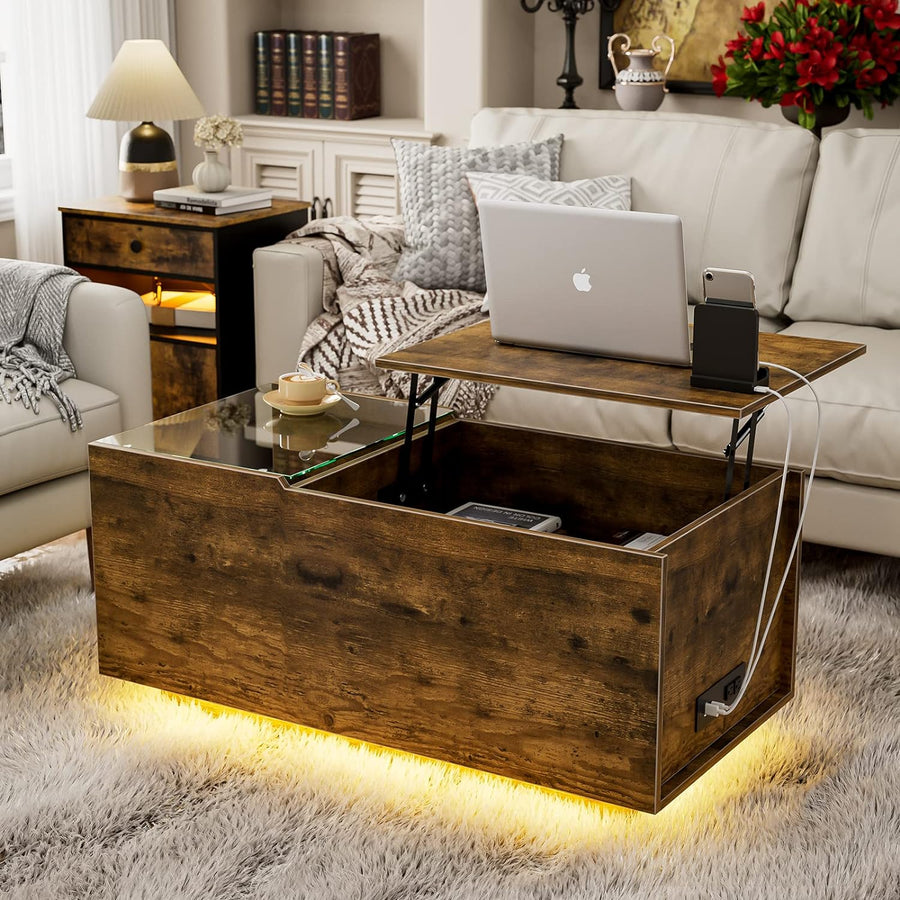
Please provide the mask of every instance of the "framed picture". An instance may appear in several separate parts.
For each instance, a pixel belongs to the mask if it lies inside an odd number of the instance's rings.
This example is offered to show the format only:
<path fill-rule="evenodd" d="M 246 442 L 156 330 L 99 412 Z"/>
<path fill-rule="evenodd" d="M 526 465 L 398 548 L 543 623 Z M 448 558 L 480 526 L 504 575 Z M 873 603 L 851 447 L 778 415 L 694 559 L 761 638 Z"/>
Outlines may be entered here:
<path fill-rule="evenodd" d="M 667 34 L 675 41 L 676 55 L 666 83 L 672 92 L 713 94 L 710 64 L 717 62 L 719 55 L 724 54 L 726 41 L 735 37 L 741 25 L 740 16 L 743 9 L 751 0 L 622 0 L 616 5 L 607 0 L 600 3 L 600 88 L 611 88 L 615 79 L 613 68 L 607 56 L 608 37 L 619 32 L 629 35 L 632 48 L 649 48 L 653 37 L 659 34 Z M 627 57 L 616 60 L 620 68 L 627 64 Z"/>

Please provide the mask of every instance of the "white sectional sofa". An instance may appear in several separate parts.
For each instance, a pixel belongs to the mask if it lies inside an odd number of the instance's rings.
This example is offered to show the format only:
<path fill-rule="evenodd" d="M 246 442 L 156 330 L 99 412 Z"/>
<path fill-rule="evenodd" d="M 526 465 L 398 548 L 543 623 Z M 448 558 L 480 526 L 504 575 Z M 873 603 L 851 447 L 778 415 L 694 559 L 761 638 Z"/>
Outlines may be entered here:
<path fill-rule="evenodd" d="M 567 181 L 607 174 L 631 176 L 633 210 L 677 213 L 683 218 L 689 294 L 693 303 L 702 296 L 701 272 L 706 265 L 753 271 L 763 329 L 867 344 L 867 354 L 816 382 L 824 408 L 822 446 L 805 531 L 806 540 L 900 556 L 900 285 L 896 261 L 900 255 L 900 132 L 871 129 L 831 132 L 821 142 L 799 127 L 709 116 L 581 110 L 485 109 L 473 118 L 470 146 L 492 146 L 564 134 L 560 178 Z M 488 407 L 487 420 L 701 453 L 722 454 L 731 424 L 712 417 L 501 387 Z M 302 333 L 321 310 L 322 257 L 306 243 L 285 242 L 256 251 L 254 260 L 257 315 L 257 375 L 262 382 L 294 367 Z M 795 427 L 793 459 L 800 465 L 809 464 L 816 405 L 804 390 L 790 399 Z M 781 462 L 784 452 L 785 416 L 775 403 L 759 427 L 755 455 L 758 461 Z"/>

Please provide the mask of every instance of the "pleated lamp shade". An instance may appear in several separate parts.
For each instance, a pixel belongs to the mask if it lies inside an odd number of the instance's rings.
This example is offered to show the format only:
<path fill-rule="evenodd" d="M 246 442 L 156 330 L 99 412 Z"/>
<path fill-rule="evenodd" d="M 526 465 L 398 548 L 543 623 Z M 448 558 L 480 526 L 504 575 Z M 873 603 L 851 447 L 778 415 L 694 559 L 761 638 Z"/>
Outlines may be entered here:
<path fill-rule="evenodd" d="M 204 114 L 203 106 L 185 78 L 166 46 L 160 40 L 131 40 L 123 43 L 107 75 L 87 113 L 87 117 L 118 121 L 137 121 L 142 123 L 123 137 L 119 156 L 120 192 L 128 200 L 151 200 L 153 190 L 179 185 L 174 144 L 166 132 L 152 123 L 152 119 L 175 120 L 198 118 Z"/>

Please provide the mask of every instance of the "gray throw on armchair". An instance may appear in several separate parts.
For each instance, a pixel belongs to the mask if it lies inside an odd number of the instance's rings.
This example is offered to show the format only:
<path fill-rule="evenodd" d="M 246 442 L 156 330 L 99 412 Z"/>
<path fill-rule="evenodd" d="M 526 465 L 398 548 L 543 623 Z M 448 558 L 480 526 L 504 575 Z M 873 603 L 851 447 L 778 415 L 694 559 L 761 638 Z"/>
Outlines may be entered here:
<path fill-rule="evenodd" d="M 62 345 L 69 296 L 75 285 L 87 279 L 69 268 L 16 260 L 0 260 L 0 395 L 7 404 L 18 400 L 37 414 L 41 397 L 48 395 L 59 409 L 60 415 L 73 432 L 83 426 L 80 412 L 59 386 L 60 382 L 75 375 L 74 365 Z"/>

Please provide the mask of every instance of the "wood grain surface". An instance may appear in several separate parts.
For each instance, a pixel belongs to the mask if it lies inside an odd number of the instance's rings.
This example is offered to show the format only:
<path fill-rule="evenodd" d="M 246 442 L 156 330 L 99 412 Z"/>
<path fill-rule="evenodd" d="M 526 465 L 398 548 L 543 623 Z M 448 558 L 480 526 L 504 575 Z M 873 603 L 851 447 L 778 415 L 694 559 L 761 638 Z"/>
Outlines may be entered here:
<path fill-rule="evenodd" d="M 641 809 L 655 809 L 656 702 L 661 558 L 554 536 L 475 525 L 455 518 L 284 489 L 280 479 L 93 445 L 91 455 L 99 655 L 102 672 L 358 738 Z"/>
<path fill-rule="evenodd" d="M 741 532 L 755 561 L 767 546 L 762 522 L 774 503 L 770 470 L 755 470 L 751 489 L 719 507 L 725 468 L 721 461 L 478 423 L 456 422 L 437 429 L 434 505 L 471 499 L 536 508 L 552 503 L 570 534 L 548 535 L 466 521 L 430 511 L 391 506 L 372 499 L 396 476 L 399 449 L 390 447 L 290 489 L 276 476 L 162 457 L 105 445 L 90 447 L 99 652 L 101 672 L 365 740 L 650 812 L 664 806 L 661 772 L 689 770 L 721 735 L 714 730 L 699 741 L 683 734 L 685 702 L 705 688 L 708 671 L 744 651 L 745 627 L 706 630 L 690 603 L 726 605 L 730 575 L 706 588 L 692 581 L 692 566 L 710 567 L 719 538 Z M 670 553 L 637 552 L 583 538 L 607 535 L 624 515 L 627 527 L 678 527 Z M 716 638 L 720 657 L 699 666 L 685 648 Z M 420 465 L 423 440 L 416 439 L 412 463 Z M 750 588 L 737 593 L 743 617 Z M 671 722 L 671 737 L 657 728 Z"/>
<path fill-rule="evenodd" d="M 214 343 L 161 340 L 151 340 L 150 347 L 154 419 L 159 419 L 214 401 L 217 396 L 216 348 Z"/>
<path fill-rule="evenodd" d="M 147 224 L 135 222 L 126 223 L 75 215 L 67 215 L 62 218 L 67 259 L 70 265 L 121 267 L 151 273 L 170 273 L 176 276 L 214 280 L 214 250 L 212 232 L 203 230 L 173 228 L 165 225 Z"/>
<path fill-rule="evenodd" d="M 498 344 L 491 336 L 489 322 L 484 322 L 378 358 L 377 364 L 383 368 L 550 391 L 741 418 L 773 402 L 772 396 L 699 389 L 690 386 L 690 369 Z M 813 380 L 865 353 L 865 345 L 774 334 L 759 334 L 759 358 L 787 366 Z M 771 387 L 788 393 L 802 386 L 802 382 L 792 376 L 776 371 L 771 375 Z"/>
<path fill-rule="evenodd" d="M 271 207 L 217 216 L 156 207 L 153 202 L 132 202 L 118 196 L 107 196 L 89 200 L 74 206 L 60 206 L 60 211 L 65 214 L 89 214 L 95 218 L 124 219 L 162 225 L 167 224 L 181 228 L 193 226 L 209 230 L 214 230 L 286 213 L 308 210 L 312 204 L 308 202 L 273 198 Z"/>
<path fill-rule="evenodd" d="M 696 697 L 742 663 L 749 661 L 771 543 L 781 477 L 777 472 L 696 522 L 679 537 L 664 547 L 667 558 L 663 636 L 663 671 L 660 761 L 663 795 L 670 797 L 695 778 L 700 755 L 714 742 L 715 758 L 762 720 L 762 714 L 791 695 L 792 689 L 799 561 L 795 558 L 760 662 L 742 702 L 732 715 L 713 720 L 700 731 L 695 730 Z M 790 545 L 796 533 L 800 502 L 800 474 L 790 473 L 764 612 L 764 628 L 786 565 Z M 713 754 L 707 754 L 704 762 L 711 765 Z M 674 777 L 687 766 L 681 778 Z"/>

